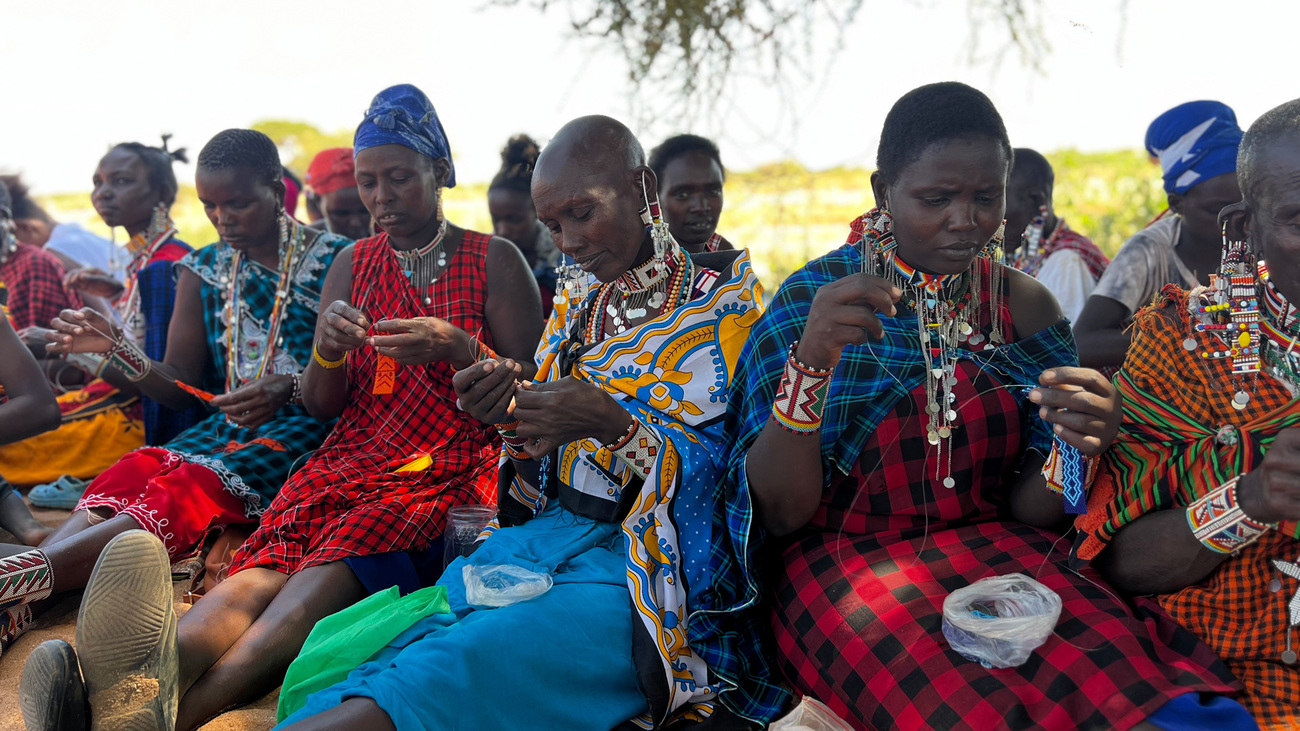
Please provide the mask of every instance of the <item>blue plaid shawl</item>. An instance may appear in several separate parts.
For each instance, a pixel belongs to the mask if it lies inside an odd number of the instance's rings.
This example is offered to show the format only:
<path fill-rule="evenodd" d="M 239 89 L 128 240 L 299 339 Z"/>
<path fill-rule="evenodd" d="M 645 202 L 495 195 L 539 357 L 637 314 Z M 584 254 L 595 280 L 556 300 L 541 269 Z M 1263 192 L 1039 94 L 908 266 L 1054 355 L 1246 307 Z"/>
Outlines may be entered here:
<path fill-rule="evenodd" d="M 767 616 L 761 608 L 763 593 L 755 560 L 763 535 L 756 527 L 744 466 L 747 451 L 767 422 L 791 344 L 799 339 L 818 288 L 863 269 L 859 248 L 848 244 L 800 268 L 786 280 L 749 336 L 734 379 L 726 426 L 730 438 L 725 472 L 714 501 L 710 591 L 699 601 L 703 608 L 691 629 L 691 643 L 718 673 L 760 679 L 767 696 L 761 699 L 770 707 L 779 708 L 786 692 L 776 685 L 768 668 L 740 663 L 755 656 L 733 652 L 740 645 L 756 646 L 766 632 Z M 886 333 L 882 340 L 846 348 L 831 381 L 821 434 L 824 476 L 828 484 L 835 470 L 847 475 L 879 422 L 924 381 L 926 372 L 914 314 L 901 309 L 898 317 L 880 317 Z M 1046 368 L 1078 364 L 1073 339 L 1066 320 L 1027 339 L 984 352 L 963 351 L 961 355 L 1008 383 L 1033 384 Z M 1052 431 L 1032 411 L 1027 448 L 1044 456 L 1051 448 Z M 1029 389 L 1011 389 L 1022 407 Z"/>

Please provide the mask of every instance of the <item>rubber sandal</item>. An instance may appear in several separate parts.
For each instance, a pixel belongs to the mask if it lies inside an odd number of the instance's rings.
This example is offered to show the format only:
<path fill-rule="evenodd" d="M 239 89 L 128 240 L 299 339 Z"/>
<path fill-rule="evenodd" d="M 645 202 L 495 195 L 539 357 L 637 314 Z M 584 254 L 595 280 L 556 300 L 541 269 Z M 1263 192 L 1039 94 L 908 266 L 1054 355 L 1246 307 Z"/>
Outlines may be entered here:
<path fill-rule="evenodd" d="M 90 481 L 64 475 L 54 482 L 35 486 L 29 493 L 27 497 L 29 503 L 34 506 L 47 509 L 74 510 L 81 499 Z"/>
<path fill-rule="evenodd" d="M 87 705 L 85 691 L 76 653 L 70 644 L 62 640 L 49 640 L 38 645 L 29 656 L 22 672 L 19 689 L 19 703 L 27 731 L 63 731 L 73 729 L 80 731 L 87 728 Z"/>
<path fill-rule="evenodd" d="M 178 681 L 177 617 L 174 610 L 169 557 L 162 543 L 150 533 L 135 529 L 114 537 L 101 553 L 87 585 L 76 625 L 76 643 L 91 712 L 91 731 L 118 729 L 173 731 L 177 711 Z"/>

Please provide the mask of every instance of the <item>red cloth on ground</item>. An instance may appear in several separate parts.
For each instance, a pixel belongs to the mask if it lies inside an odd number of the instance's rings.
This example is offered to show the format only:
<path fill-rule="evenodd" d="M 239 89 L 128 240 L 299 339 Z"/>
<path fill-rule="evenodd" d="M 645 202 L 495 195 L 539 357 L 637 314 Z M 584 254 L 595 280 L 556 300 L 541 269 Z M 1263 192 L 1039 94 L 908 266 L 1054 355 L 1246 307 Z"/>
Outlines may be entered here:
<path fill-rule="evenodd" d="M 442 534 L 447 509 L 464 504 L 495 504 L 499 440 L 495 429 L 478 423 L 456 407 L 456 396 L 450 381 L 456 369 L 442 362 L 419 366 L 397 366 L 392 394 L 373 394 L 376 359 L 374 348 L 364 347 L 348 355 L 349 401 L 333 431 L 313 457 L 289 479 L 263 517 L 259 528 L 237 553 L 229 574 L 255 566 L 291 574 L 312 566 L 356 556 L 424 549 Z M 485 313 L 487 291 L 485 258 L 490 236 L 467 231 L 443 274 L 432 287 L 431 305 L 425 306 L 402 270 L 384 234 L 357 242 L 353 253 L 351 302 L 373 321 L 430 316 L 444 319 L 491 346 Z M 432 463 L 425 469 L 407 472 L 394 471 L 419 455 L 429 455 Z"/>
<path fill-rule="evenodd" d="M 308 169 L 305 182 L 308 187 L 318 195 L 323 196 L 344 188 L 356 187 L 354 157 L 352 148 L 331 148 L 322 151 L 315 156 Z"/>
<path fill-rule="evenodd" d="M 231 524 L 251 523 L 245 516 L 244 502 L 227 491 L 216 474 L 208 468 L 185 461 L 165 449 L 149 447 L 128 453 L 89 485 L 76 510 L 106 508 L 117 514 L 128 515 L 163 542 L 172 558 L 190 553 L 211 530 Z"/>

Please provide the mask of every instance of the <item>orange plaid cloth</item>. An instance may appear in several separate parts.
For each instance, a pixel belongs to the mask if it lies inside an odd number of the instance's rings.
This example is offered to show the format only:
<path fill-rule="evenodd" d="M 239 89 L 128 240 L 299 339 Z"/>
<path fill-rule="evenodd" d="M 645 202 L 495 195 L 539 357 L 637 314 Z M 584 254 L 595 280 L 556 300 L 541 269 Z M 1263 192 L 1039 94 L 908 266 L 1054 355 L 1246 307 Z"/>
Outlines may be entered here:
<path fill-rule="evenodd" d="M 1256 466 L 1279 429 L 1300 425 L 1300 405 L 1279 382 L 1265 375 L 1250 378 L 1251 400 L 1243 411 L 1232 408 L 1231 360 L 1200 359 L 1202 348 L 1218 349 L 1213 334 L 1193 331 L 1185 292 L 1170 284 L 1152 306 L 1141 311 L 1134 321 L 1132 345 L 1116 383 L 1124 400 L 1124 423 L 1114 446 L 1106 454 L 1089 498 L 1089 512 L 1075 521 L 1080 534 L 1074 553 L 1076 559 L 1091 560 L 1120 528 L 1150 511 L 1184 508 L 1236 474 L 1246 472 Z M 1278 575 L 1270 560 L 1295 561 L 1300 554 L 1297 524 L 1285 523 L 1228 560 L 1203 582 L 1157 599 L 1170 615 L 1209 644 L 1247 687 L 1241 701 L 1265 728 L 1300 728 L 1300 667 L 1281 663 L 1288 627 L 1287 603 L 1297 588 L 1294 581 L 1283 575 L 1281 591 L 1269 592 L 1269 582 Z M 1182 345 L 1187 338 L 1194 338 L 1199 348 L 1190 352 Z M 1220 433 L 1234 429 L 1238 439 L 1219 439 Z M 1300 652 L 1300 639 L 1293 638 L 1293 648 Z"/>

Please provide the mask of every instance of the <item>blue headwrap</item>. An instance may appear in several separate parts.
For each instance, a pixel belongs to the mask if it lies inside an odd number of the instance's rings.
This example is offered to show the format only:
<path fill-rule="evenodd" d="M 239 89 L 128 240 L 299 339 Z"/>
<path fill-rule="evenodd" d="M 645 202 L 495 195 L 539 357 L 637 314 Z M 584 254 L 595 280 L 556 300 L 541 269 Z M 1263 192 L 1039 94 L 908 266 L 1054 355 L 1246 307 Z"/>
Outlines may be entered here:
<path fill-rule="evenodd" d="M 446 186 L 455 187 L 455 174 L 448 141 L 435 109 L 425 94 L 413 85 L 401 84 L 386 89 L 375 96 L 354 136 L 354 156 L 367 148 L 392 144 L 402 145 L 433 159 L 445 158 L 452 167 Z"/>
<path fill-rule="evenodd" d="M 1217 176 L 1235 171 L 1238 148 L 1243 134 L 1230 107 L 1218 101 L 1195 101 L 1180 105 L 1159 116 L 1149 127 L 1146 134 L 1145 145 L 1148 152 L 1159 159 L 1163 172 L 1164 188 L 1167 193 L 1183 194 L 1200 183 Z"/>

